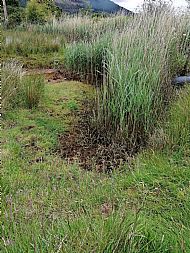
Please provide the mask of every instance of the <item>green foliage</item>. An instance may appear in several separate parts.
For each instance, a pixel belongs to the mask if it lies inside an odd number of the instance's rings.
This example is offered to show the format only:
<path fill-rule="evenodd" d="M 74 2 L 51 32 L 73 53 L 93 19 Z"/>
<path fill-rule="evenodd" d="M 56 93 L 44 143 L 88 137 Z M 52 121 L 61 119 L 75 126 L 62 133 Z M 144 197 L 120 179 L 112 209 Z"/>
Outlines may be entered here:
<path fill-rule="evenodd" d="M 36 0 L 32 0 L 28 1 L 25 11 L 26 19 L 27 22 L 32 23 L 32 24 L 37 23 L 41 24 L 46 22 L 50 17 L 51 16 L 51 12 L 44 3 L 40 3 Z"/>
<path fill-rule="evenodd" d="M 182 36 L 187 27 L 183 20 L 166 16 L 156 20 L 149 17 L 141 22 L 133 20 L 125 30 L 117 29 L 118 23 L 113 21 L 110 35 L 93 36 L 89 39 L 66 46 L 64 55 L 66 67 L 83 75 L 105 73 L 103 85 L 97 89 L 97 108 L 95 120 L 99 129 L 103 129 L 105 135 L 111 135 L 112 141 L 118 133 L 123 133 L 130 145 L 139 144 L 139 140 L 149 136 L 156 126 L 160 135 L 156 136 L 156 141 L 161 143 L 162 149 L 147 150 L 133 158 L 118 171 L 107 174 L 81 170 L 76 164 L 67 164 L 56 151 L 59 145 L 58 140 L 61 133 L 69 130 L 73 121 L 73 111 L 79 110 L 87 90 L 90 86 L 75 82 L 54 83 L 45 85 L 42 77 L 34 75 L 23 77 L 22 66 L 14 60 L 2 64 L 2 100 L 3 112 L 2 147 L 2 160 L 4 165 L 1 169 L 2 179 L 2 230 L 1 251 L 11 253 L 24 252 L 113 253 L 179 253 L 190 252 L 190 189 L 189 185 L 190 171 L 190 91 L 188 87 L 178 92 L 176 99 L 169 103 L 170 79 L 184 63 L 186 49 L 188 44 Z M 28 60 L 28 54 L 51 52 L 60 52 L 52 46 L 54 37 L 42 34 L 35 40 L 38 34 L 34 33 L 27 39 L 28 33 L 16 32 L 11 40 L 11 45 L 2 46 L 3 52 L 25 55 Z M 47 29 L 55 35 L 71 28 L 57 25 Z M 76 41 L 81 40 L 84 33 L 78 32 Z M 15 42 L 19 35 L 23 40 Z M 40 107 L 34 110 L 30 108 L 35 108 L 40 102 Z M 73 28 L 72 32 L 81 30 Z M 45 91 L 45 98 L 41 99 Z"/>
<path fill-rule="evenodd" d="M 85 41 L 90 43 L 105 34 L 110 34 L 117 30 L 121 32 L 127 25 L 130 18 L 126 16 L 121 15 L 117 16 L 112 16 L 105 18 L 102 16 L 96 17 L 94 18 L 88 15 L 80 16 L 82 15 L 72 16 L 68 15 L 64 15 L 58 20 L 54 19 L 48 22 L 44 25 L 36 25 L 32 27 L 34 31 L 47 33 L 52 34 L 62 34 L 65 38 L 68 43 L 74 42 Z"/>
<path fill-rule="evenodd" d="M 71 111 L 75 111 L 79 109 L 79 108 L 76 102 L 74 101 L 69 101 L 67 105 L 68 107 Z"/>
<path fill-rule="evenodd" d="M 181 253 L 190 251 L 190 189 L 189 184 L 190 172 L 189 168 L 190 162 L 176 164 L 169 153 L 163 153 L 147 151 L 137 156 L 132 162 L 132 168 L 127 163 L 121 171 L 114 171 L 108 175 L 94 171 L 81 170 L 77 165 L 66 165 L 65 161 L 53 151 L 58 147 L 58 140 L 57 135 L 63 132 L 73 121 L 67 121 L 71 111 L 62 107 L 63 102 L 83 100 L 85 95 L 80 91 L 85 91 L 90 86 L 75 82 L 65 82 L 56 84 L 46 84 L 45 89 L 46 99 L 38 110 L 19 109 L 5 114 L 3 123 L 2 138 L 3 142 L 2 157 L 4 165 L 1 169 L 2 175 L 2 217 L 3 225 L 2 230 L 1 251 L 13 253 L 22 252 L 51 252 L 82 253 L 103 252 L 110 253 L 114 252 L 147 253 Z M 190 106 L 183 109 L 188 111 Z"/>
<path fill-rule="evenodd" d="M 110 138 L 121 139 L 128 142 L 129 149 L 146 144 L 149 137 L 166 111 L 165 103 L 171 99 L 172 95 L 172 88 L 170 82 L 171 78 L 177 71 L 178 66 L 173 64 L 173 54 L 184 58 L 185 50 L 181 46 L 181 36 L 184 30 L 187 26 L 186 19 L 178 20 L 175 23 L 175 19 L 170 12 L 162 12 L 154 16 L 145 14 L 132 20 L 128 28 L 121 34 L 115 34 L 111 49 L 108 55 L 107 66 L 107 80 L 98 91 L 97 108 L 96 117 L 94 121 L 97 125 L 97 129 L 105 129 L 101 132 L 107 132 Z M 171 25 L 166 26 L 166 19 L 168 24 L 170 23 L 177 28 L 171 31 Z"/>
<path fill-rule="evenodd" d="M 21 24 L 24 19 L 24 8 L 17 6 L 7 6 L 8 16 L 8 27 L 11 28 L 15 27 L 16 26 Z"/>
<path fill-rule="evenodd" d="M 190 61 L 190 53 L 189 49 L 190 45 L 190 27 L 188 24 L 188 19 L 187 21 L 187 25 L 183 31 L 179 35 L 179 37 L 174 38 L 171 46 L 170 47 L 169 54 L 170 52 L 170 70 L 172 75 L 182 75 L 187 74 L 185 73 L 189 71 L 188 69 L 190 66 L 188 66 Z M 180 44 L 179 42 L 180 39 Z"/>

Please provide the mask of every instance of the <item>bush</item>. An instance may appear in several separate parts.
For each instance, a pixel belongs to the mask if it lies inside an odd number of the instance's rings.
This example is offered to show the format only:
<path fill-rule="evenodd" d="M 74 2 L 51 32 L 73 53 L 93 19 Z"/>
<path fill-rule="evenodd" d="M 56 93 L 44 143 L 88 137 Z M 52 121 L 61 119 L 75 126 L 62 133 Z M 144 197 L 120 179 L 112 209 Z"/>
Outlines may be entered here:
<path fill-rule="evenodd" d="M 8 19 L 9 17 L 8 22 L 8 27 L 11 28 L 15 27 L 19 25 L 23 22 L 24 18 L 24 8 L 17 6 L 7 6 L 7 10 L 9 14 Z"/>
<path fill-rule="evenodd" d="M 51 16 L 51 12 L 44 3 L 38 3 L 38 1 L 36 0 L 31 0 L 29 1 L 28 1 L 25 12 L 26 16 L 27 23 L 28 22 L 34 24 L 38 23 L 42 24 L 46 22 L 50 17 Z"/>

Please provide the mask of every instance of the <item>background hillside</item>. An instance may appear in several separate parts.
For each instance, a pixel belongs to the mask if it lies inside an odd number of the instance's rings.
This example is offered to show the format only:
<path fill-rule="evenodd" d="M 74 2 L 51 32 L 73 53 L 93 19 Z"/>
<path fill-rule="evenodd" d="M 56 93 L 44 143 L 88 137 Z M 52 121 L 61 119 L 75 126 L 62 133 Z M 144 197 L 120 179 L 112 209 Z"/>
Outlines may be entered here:
<path fill-rule="evenodd" d="M 90 8 L 95 12 L 103 12 L 112 13 L 121 11 L 129 13 L 131 13 L 130 11 L 125 9 L 126 8 L 121 7 L 113 2 L 109 0 L 91 0 L 87 1 L 81 0 L 64 0 L 66 1 L 60 0 L 55 0 L 56 5 L 62 9 L 62 10 L 73 13 L 74 12 L 78 12 L 80 9 L 89 7 Z"/>
<path fill-rule="evenodd" d="M 55 4 L 61 9 L 66 12 L 75 13 L 79 11 L 80 9 L 84 9 L 89 8 L 95 12 L 105 12 L 110 13 L 121 12 L 121 11 L 126 13 L 128 14 L 132 13 L 132 12 L 118 5 L 110 0 L 55 0 Z M 26 6 L 27 0 L 19 0 L 21 6 Z"/>

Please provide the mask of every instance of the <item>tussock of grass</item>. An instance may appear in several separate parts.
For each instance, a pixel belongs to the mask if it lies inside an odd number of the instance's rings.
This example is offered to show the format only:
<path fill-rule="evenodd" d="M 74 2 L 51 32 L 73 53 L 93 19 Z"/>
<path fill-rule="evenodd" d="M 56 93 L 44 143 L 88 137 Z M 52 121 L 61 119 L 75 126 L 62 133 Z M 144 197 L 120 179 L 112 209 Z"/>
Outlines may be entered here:
<path fill-rule="evenodd" d="M 1 72 L 2 76 L 2 107 L 4 111 L 5 111 L 11 108 L 20 107 L 24 107 L 32 109 L 32 108 L 37 107 L 39 103 L 43 96 L 45 82 L 43 77 L 38 75 L 24 76 L 24 73 L 21 64 L 14 60 L 10 60 L 10 61 L 3 63 Z"/>
<path fill-rule="evenodd" d="M 22 99 L 25 101 L 23 101 L 26 107 L 30 109 L 38 106 L 38 105 L 41 99 L 42 100 L 44 92 L 44 84 L 45 86 L 44 78 L 43 76 L 35 75 L 31 75 L 29 76 L 25 76 L 22 80 Z"/>
<path fill-rule="evenodd" d="M 15 60 L 13 61 L 7 61 L 7 63 L 3 63 L 2 65 L 1 74 L 1 78 L 2 84 L 1 88 L 2 96 L 2 102 L 1 100 L 3 110 L 11 105 L 9 104 L 11 103 L 14 105 L 17 101 L 17 92 L 21 85 L 21 79 L 23 75 L 23 72 L 22 65 Z M 14 101 L 13 99 L 14 97 Z"/>
<path fill-rule="evenodd" d="M 83 42 L 70 44 L 66 46 L 64 53 L 64 67 L 69 70 L 74 72 L 80 74 L 81 78 L 81 79 L 89 81 L 91 83 L 97 84 L 97 82 L 102 83 L 103 79 L 104 67 L 106 59 L 106 51 L 109 47 L 111 39 L 109 34 L 103 36 L 103 38 L 99 40 L 95 40 L 93 43 Z"/>

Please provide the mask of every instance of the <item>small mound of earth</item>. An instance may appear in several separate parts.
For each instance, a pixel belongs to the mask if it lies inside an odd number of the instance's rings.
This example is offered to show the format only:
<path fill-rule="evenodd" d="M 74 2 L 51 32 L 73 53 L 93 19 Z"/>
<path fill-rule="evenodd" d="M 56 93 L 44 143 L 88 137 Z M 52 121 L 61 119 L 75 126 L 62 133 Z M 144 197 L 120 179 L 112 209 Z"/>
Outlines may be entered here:
<path fill-rule="evenodd" d="M 118 168 L 125 163 L 129 163 L 133 160 L 131 155 L 127 152 L 128 148 L 127 146 L 118 142 L 111 142 L 105 139 L 105 137 L 100 135 L 96 130 L 91 128 L 89 123 L 87 119 L 88 115 L 82 115 L 79 123 L 75 126 L 73 128 L 70 132 L 59 136 L 59 147 L 57 151 L 60 156 L 66 160 L 69 164 L 76 162 L 83 168 L 87 170 L 91 170 L 94 169 L 99 172 L 108 172 Z"/>

